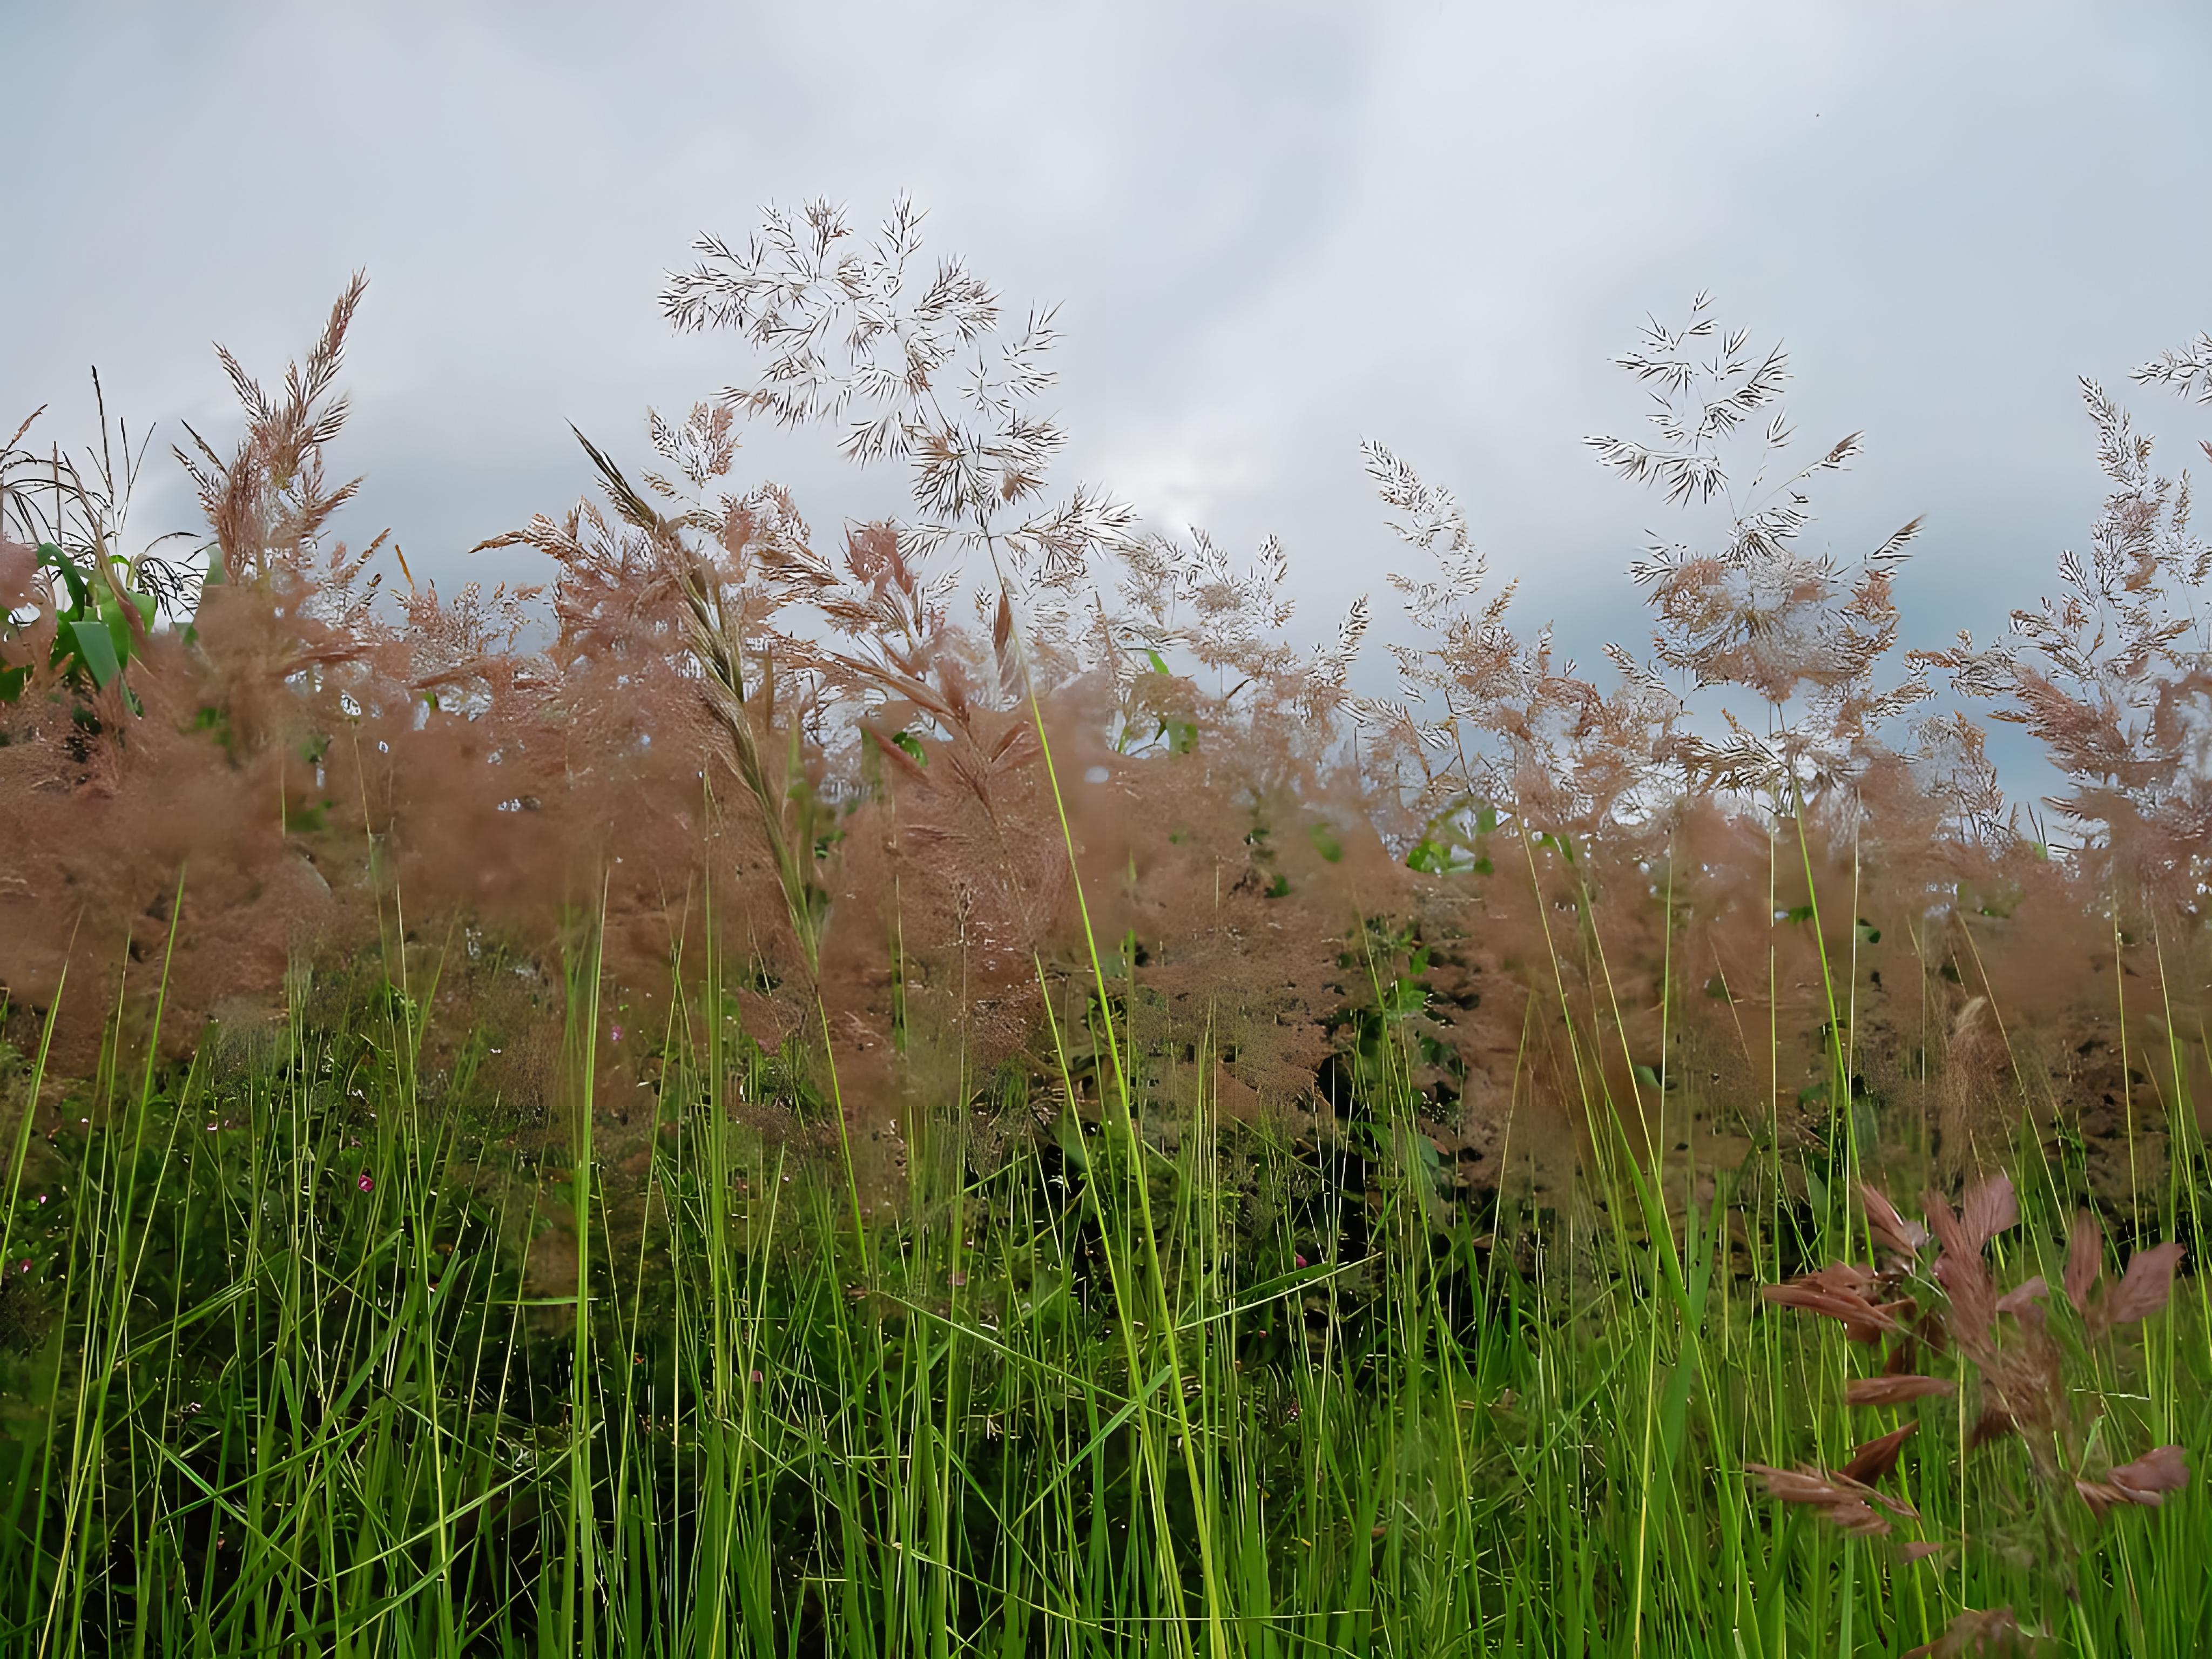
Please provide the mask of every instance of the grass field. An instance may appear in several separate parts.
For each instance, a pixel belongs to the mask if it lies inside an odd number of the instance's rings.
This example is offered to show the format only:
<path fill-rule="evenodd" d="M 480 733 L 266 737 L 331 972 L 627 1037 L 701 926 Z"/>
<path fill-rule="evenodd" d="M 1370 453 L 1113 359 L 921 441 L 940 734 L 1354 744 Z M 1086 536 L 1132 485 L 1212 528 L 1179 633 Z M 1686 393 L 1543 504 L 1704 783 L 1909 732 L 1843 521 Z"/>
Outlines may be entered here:
<path fill-rule="evenodd" d="M 214 1034 L 187 1064 L 112 1070 L 82 1098 L 90 1123 L 15 1156 L 8 1194 L 9 1319 L 39 1334 L 8 1358 L 4 1550 L 11 1650 L 180 1652 L 1766 1654 L 1894 1651 L 1938 1638 L 1960 1610 L 2004 1607 L 2081 1653 L 2189 1653 L 2212 1616 L 2199 1495 L 2105 1520 L 2040 1487 L 2020 1440 L 1964 1458 L 1968 1394 L 1853 1412 L 1842 1393 L 1883 1352 L 1754 1295 L 1802 1263 L 1866 1255 L 1865 1222 L 1834 1180 L 1824 1206 L 1755 1201 L 1723 1170 L 1702 1203 L 1655 1189 L 1621 1147 L 1543 1214 L 1447 1203 L 1392 1065 L 1374 1068 L 1343 1119 L 1224 1124 L 1199 1099 L 1172 1123 L 1133 1121 L 1113 1078 L 1118 984 L 1063 1010 L 1059 1058 L 1105 1067 L 1104 1112 L 986 1147 L 957 1100 L 912 1127 L 909 1193 L 893 1219 L 860 1224 L 836 1161 L 793 1156 L 732 1121 L 731 1094 L 798 1090 L 803 1069 L 738 1042 L 711 975 L 663 1033 L 647 1161 L 612 1170 L 597 1153 L 588 1109 L 525 1157 L 461 1068 L 434 1090 L 416 1068 L 434 982 L 377 988 L 368 975 L 334 994 L 295 981 L 290 1019 L 258 1035 Z M 2188 1277 L 2170 1308 L 2073 1359 L 2066 1388 L 2099 1401 L 2104 1462 L 2167 1441 L 2201 1458 L 2212 1437 L 2212 1357 L 2203 1279 Z M 1747 1466 L 1832 1465 L 1881 1429 L 1916 1423 L 1890 1488 L 1918 1517 L 1858 1537 L 1772 1499 Z M 2024 1216 L 1994 1243 L 2001 1278 L 2060 1277 L 2075 1194 L 2032 1149 L 2014 1162 Z M 575 1042 L 598 1030 L 588 953 L 567 986 Z M 1011 1072 L 996 1109 L 1029 1117 Z M 1947 1543 L 1908 1564 L 1901 1540 Z"/>
<path fill-rule="evenodd" d="M 1784 360 L 1693 312 L 1621 362 L 1659 401 L 1660 445 L 1593 439 L 1606 466 L 1723 518 L 1717 551 L 1665 546 L 1638 564 L 1658 631 L 1604 690 L 1511 623 L 1454 499 L 1376 444 L 1365 465 L 1412 555 L 1395 697 L 1356 689 L 1365 599 L 1317 647 L 1291 648 L 1285 557 L 1152 535 L 1096 490 L 1045 503 L 1048 314 L 1002 331 L 996 298 L 956 261 L 909 279 L 917 222 L 904 204 L 865 250 L 830 209 L 771 217 L 747 252 L 717 242 L 663 296 L 678 327 L 733 329 L 775 359 L 756 387 L 648 428 L 654 473 L 585 443 L 596 497 L 502 538 L 552 561 L 552 593 L 439 590 L 329 536 L 352 490 L 324 474 L 358 280 L 276 393 L 223 358 L 249 416 L 236 452 L 180 451 L 209 520 L 204 573 L 125 546 L 131 451 L 0 455 L 0 1653 L 648 1655 L 2192 1655 L 2211 1629 L 2212 1292 L 2201 1272 L 2212 1062 L 2209 547 L 2115 400 L 2088 389 L 2110 496 L 2090 545 L 2002 645 L 1906 652 L 1890 586 L 1917 520 L 1848 570 L 1802 546 L 1811 489 L 1856 453 L 1855 437 L 1784 466 Z M 912 468 L 915 514 L 826 551 L 781 489 L 732 488 L 738 413 L 842 424 L 848 453 Z M 2030 811 L 1997 785 L 1984 717 L 2023 726 L 2065 792 Z M 2212 379 L 2211 344 L 2142 372 L 2188 392 Z"/>

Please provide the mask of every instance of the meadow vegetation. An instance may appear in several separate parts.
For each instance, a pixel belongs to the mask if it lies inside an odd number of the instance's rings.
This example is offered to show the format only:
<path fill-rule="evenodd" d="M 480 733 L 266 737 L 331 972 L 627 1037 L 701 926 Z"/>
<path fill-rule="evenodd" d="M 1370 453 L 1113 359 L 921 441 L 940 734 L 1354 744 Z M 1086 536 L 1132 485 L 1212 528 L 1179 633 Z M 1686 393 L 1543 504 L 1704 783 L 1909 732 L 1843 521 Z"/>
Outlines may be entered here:
<path fill-rule="evenodd" d="M 1382 652 L 1364 599 L 1311 650 L 1292 647 L 1288 555 L 1160 532 L 1101 489 L 1052 489 L 1051 313 L 1016 318 L 900 204 L 872 236 L 821 204 L 699 247 L 661 296 L 672 325 L 741 341 L 757 374 L 628 445 L 580 433 L 586 500 L 490 541 L 544 556 L 544 586 L 441 591 L 386 539 L 340 541 L 341 362 L 363 282 L 273 390 L 224 353 L 243 435 L 176 446 L 206 520 L 195 552 L 136 539 L 130 501 L 151 447 L 119 422 L 71 453 L 24 423 L 0 464 L 0 1647 L 21 1653 L 1397 1655 L 2195 1652 L 2212 1623 L 2212 1517 L 2194 1474 L 2212 1437 L 2212 1300 L 2196 1260 L 2208 1188 L 2212 550 L 2119 399 L 2083 386 L 2107 500 L 2086 544 L 1995 641 L 1909 649 L 1892 587 L 1917 520 L 1852 562 L 1815 550 L 1815 492 L 1860 441 L 1799 446 L 1784 410 L 1788 361 L 1695 305 L 1620 359 L 1650 404 L 1644 437 L 1591 439 L 1595 463 L 1682 510 L 1685 536 L 1636 562 L 1655 631 L 1595 680 L 1516 616 L 1453 497 L 1379 443 L 1362 457 L 1404 554 Z M 910 514 L 820 532 L 781 489 L 740 481 L 746 420 L 828 428 L 855 462 L 907 470 Z M 2007 795 L 1984 750 L 1990 720 L 2023 727 L 2063 781 L 2039 806 Z M 2136 378 L 2212 402 L 2212 337 Z"/>

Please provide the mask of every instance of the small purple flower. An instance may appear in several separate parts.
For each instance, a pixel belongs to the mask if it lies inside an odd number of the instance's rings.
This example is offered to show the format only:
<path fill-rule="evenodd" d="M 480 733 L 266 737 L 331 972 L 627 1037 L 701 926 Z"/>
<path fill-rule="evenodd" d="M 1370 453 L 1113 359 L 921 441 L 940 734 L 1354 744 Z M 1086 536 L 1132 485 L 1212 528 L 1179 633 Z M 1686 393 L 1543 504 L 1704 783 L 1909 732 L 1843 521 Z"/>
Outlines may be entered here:
<path fill-rule="evenodd" d="M 1302 1254 L 1294 1255 L 1294 1267 L 1298 1269 L 1305 1269 L 1309 1265 L 1307 1259 Z"/>
<path fill-rule="evenodd" d="M 364 1194 L 373 1192 L 375 1183 L 373 1176 L 364 1169 L 358 1176 L 356 1183 L 358 1190 Z"/>
<path fill-rule="evenodd" d="M 616 1043 L 622 1042 L 623 1036 L 623 1029 L 618 1023 L 611 1026 L 611 1040 Z"/>

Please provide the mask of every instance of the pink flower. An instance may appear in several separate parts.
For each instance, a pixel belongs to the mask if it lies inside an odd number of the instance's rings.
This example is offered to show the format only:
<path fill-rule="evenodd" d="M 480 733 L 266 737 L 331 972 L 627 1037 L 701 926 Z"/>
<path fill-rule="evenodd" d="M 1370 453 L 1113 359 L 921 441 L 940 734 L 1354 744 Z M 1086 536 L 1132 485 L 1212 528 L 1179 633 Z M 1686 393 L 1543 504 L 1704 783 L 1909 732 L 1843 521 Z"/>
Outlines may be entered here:
<path fill-rule="evenodd" d="M 364 1170 L 357 1177 L 356 1187 L 361 1193 L 367 1194 L 373 1192 L 375 1183 L 373 1176 Z"/>
<path fill-rule="evenodd" d="M 611 1026 L 611 1040 L 614 1042 L 618 1043 L 623 1039 L 623 1029 L 619 1024 Z"/>
<path fill-rule="evenodd" d="M 1305 1269 L 1309 1265 L 1307 1259 L 1302 1255 L 1294 1255 L 1294 1267 L 1298 1269 Z"/>

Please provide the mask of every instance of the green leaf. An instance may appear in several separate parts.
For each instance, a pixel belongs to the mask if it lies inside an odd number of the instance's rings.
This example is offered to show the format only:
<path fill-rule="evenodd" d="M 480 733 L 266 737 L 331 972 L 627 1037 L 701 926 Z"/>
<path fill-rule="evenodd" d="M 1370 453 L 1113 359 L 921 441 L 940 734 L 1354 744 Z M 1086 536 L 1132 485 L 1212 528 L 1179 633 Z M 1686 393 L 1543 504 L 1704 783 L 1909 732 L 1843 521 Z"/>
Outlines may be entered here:
<path fill-rule="evenodd" d="M 1308 836 L 1315 849 L 1325 861 L 1334 864 L 1340 861 L 1344 855 L 1344 846 L 1328 824 L 1317 822 L 1308 827 Z"/>
<path fill-rule="evenodd" d="M 104 689 L 120 672 L 121 667 L 108 627 L 97 620 L 73 619 L 65 623 L 64 629 L 76 655 L 92 678 L 96 687 Z"/>
<path fill-rule="evenodd" d="M 1492 866 L 1486 855 L 1469 860 L 1464 851 L 1432 836 L 1425 836 L 1409 851 L 1406 860 L 1407 866 L 1420 872 L 1442 875 L 1471 872 L 1480 874 L 1489 874 Z"/>
<path fill-rule="evenodd" d="M 1431 838 L 1425 837 L 1413 847 L 1405 861 L 1408 867 L 1422 873 L 1444 873 L 1449 866 L 1449 853 Z"/>
<path fill-rule="evenodd" d="M 1686 1428 L 1686 1417 L 1692 1385 L 1696 1376 L 1697 1362 L 1686 1354 L 1677 1360 L 1662 1395 L 1659 1413 L 1662 1449 L 1666 1465 L 1672 1468 L 1680 1455 Z"/>
<path fill-rule="evenodd" d="M 82 575 L 73 561 L 58 548 L 51 544 L 41 544 L 37 550 L 36 564 L 52 569 L 60 576 L 70 597 L 70 612 L 81 615 L 91 608 L 91 599 Z"/>
<path fill-rule="evenodd" d="M 110 594 L 102 592 L 100 611 L 119 668 L 131 661 L 133 653 L 134 640 L 124 606 Z"/>
<path fill-rule="evenodd" d="M 1881 937 L 1881 930 L 1869 923 L 1863 918 L 1859 918 L 1856 925 L 1856 935 L 1860 943 L 1872 945 L 1879 943 Z"/>
<path fill-rule="evenodd" d="M 1064 1110 L 1055 1127 L 1055 1139 L 1066 1163 L 1078 1171 L 1087 1170 L 1091 1160 L 1080 1120 L 1071 1111 Z"/>
<path fill-rule="evenodd" d="M 1426 1008 L 1429 993 L 1416 981 L 1395 978 L 1384 990 L 1381 999 L 1382 1011 L 1388 1018 L 1397 1021 L 1408 1018 Z"/>
<path fill-rule="evenodd" d="M 19 700 L 27 684 L 30 672 L 29 665 L 25 665 L 0 669 L 0 702 L 13 703 Z"/>
<path fill-rule="evenodd" d="M 911 731 L 901 730 L 892 735 L 891 743 L 915 762 L 917 765 L 927 767 L 927 755 L 923 744 Z"/>

